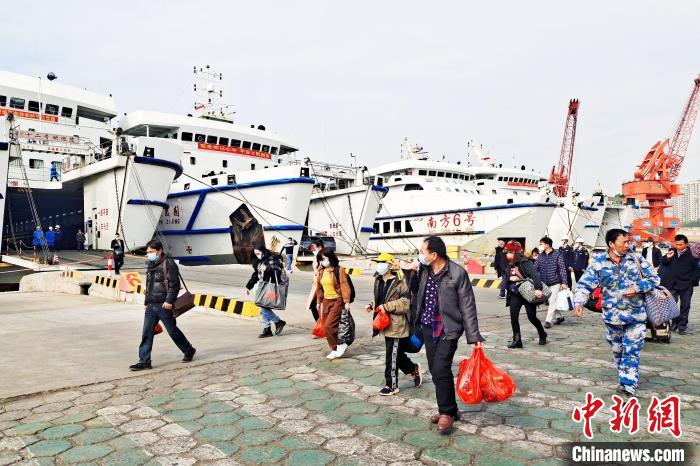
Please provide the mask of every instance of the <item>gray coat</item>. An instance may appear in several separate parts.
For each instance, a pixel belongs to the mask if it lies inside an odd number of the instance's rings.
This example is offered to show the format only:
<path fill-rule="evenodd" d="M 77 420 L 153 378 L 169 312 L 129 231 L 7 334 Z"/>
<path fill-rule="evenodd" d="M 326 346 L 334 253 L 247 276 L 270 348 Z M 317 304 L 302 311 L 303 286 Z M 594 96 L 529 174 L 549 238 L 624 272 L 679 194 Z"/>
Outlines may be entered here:
<path fill-rule="evenodd" d="M 484 341 L 479 331 L 475 296 L 467 273 L 462 266 L 448 260 L 447 265 L 439 275 L 438 296 L 439 311 L 442 318 L 444 338 L 449 340 L 457 339 L 464 333 L 469 344 Z M 420 323 L 420 315 L 423 304 L 425 292 L 429 271 L 428 267 L 421 266 L 419 272 L 413 275 L 411 283 L 412 301 L 410 321 L 413 327 L 418 327 Z"/>

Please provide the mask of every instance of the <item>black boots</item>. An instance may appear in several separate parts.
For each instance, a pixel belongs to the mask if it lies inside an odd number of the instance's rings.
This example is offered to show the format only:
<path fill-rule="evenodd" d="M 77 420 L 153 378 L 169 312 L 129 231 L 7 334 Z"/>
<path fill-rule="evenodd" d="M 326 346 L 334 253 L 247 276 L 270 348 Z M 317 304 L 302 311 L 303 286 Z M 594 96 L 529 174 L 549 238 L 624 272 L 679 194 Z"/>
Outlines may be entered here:
<path fill-rule="evenodd" d="M 267 328 L 264 328 L 262 333 L 257 337 L 260 338 L 272 337 L 273 335 L 272 331 L 270 327 L 265 327 Z"/>
<path fill-rule="evenodd" d="M 151 369 L 152 367 L 150 362 L 144 363 L 146 362 L 139 362 L 139 363 L 129 366 L 130 370 L 133 371 L 138 371 Z"/>
<path fill-rule="evenodd" d="M 282 320 L 279 320 L 279 321 L 275 323 L 275 335 L 280 335 L 286 324 L 286 322 Z"/>
<path fill-rule="evenodd" d="M 522 339 L 521 341 L 521 336 L 519 333 L 515 333 L 513 337 L 512 341 L 506 346 L 511 349 L 516 348 L 523 348 Z"/>
<path fill-rule="evenodd" d="M 539 336 L 539 340 L 538 344 L 541 345 L 545 345 L 547 342 L 547 334 L 545 331 L 544 334 Z"/>

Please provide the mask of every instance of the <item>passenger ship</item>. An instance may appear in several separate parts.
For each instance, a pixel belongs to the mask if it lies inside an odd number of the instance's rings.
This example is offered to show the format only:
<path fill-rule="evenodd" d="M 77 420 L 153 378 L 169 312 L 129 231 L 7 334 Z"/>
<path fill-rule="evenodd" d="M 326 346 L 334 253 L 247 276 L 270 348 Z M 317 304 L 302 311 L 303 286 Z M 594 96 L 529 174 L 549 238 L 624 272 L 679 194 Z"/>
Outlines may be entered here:
<path fill-rule="evenodd" d="M 46 79 L 0 71 L 0 153 L 9 160 L 7 180 L 7 190 L 4 208 L 3 249 L 31 249 L 33 232 L 38 225 L 43 231 L 60 226 L 64 237 L 62 247 L 70 250 L 76 248 L 76 234 L 79 229 L 86 233 L 88 247 L 95 249 L 108 249 L 116 231 L 121 233 L 129 249 L 141 247 L 152 237 L 154 229 L 140 220 L 147 215 L 160 216 L 170 184 L 180 171 L 181 148 L 175 144 L 150 138 L 118 138 L 111 123 L 118 112 L 112 97 L 56 82 L 56 76 L 50 72 Z M 145 188 L 137 182 L 139 177 L 150 179 Z"/>
<path fill-rule="evenodd" d="M 448 246 L 460 246 L 473 256 L 492 254 L 498 239 L 517 239 L 526 247 L 535 246 L 545 233 L 557 203 L 542 185 L 547 179 L 534 171 L 496 166 L 487 155 L 472 145 L 472 149 L 479 160 L 479 166 L 473 166 L 429 160 L 422 148 L 405 141 L 402 146 L 404 160 L 380 166 L 371 170 L 378 182 L 389 189 L 374 225 L 376 233 L 370 238 L 368 250 L 398 253 L 414 253 L 419 250 L 423 238 L 429 235 L 440 235 Z"/>
<path fill-rule="evenodd" d="M 163 138 L 179 143 L 183 150 L 183 175 L 173 185 L 167 200 L 168 207 L 159 219 L 159 228 L 173 256 L 186 265 L 237 263 L 251 263 L 254 243 L 264 239 L 268 248 L 278 252 L 289 237 L 300 243 L 314 183 L 307 166 L 288 164 L 287 156 L 299 150 L 295 145 L 260 125 L 247 127 L 234 123 L 226 108 L 217 102 L 223 95 L 214 85 L 221 75 L 206 67 L 194 69 L 195 78 L 200 82 L 194 86 L 202 98 L 195 104 L 196 116 L 146 111 L 131 112 L 120 120 L 124 135 Z"/>

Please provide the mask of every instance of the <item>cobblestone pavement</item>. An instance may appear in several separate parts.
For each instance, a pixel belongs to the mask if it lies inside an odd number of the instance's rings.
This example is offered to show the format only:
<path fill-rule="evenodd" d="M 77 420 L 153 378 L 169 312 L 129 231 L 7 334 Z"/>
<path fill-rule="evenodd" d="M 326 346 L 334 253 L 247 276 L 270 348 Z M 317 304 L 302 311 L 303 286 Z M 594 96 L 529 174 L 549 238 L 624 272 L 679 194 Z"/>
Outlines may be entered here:
<path fill-rule="evenodd" d="M 588 314 L 582 319 L 568 318 L 564 324 L 550 330 L 550 345 L 537 346 L 534 331 L 523 316 L 525 350 L 508 350 L 509 324 L 505 317 L 483 319 L 482 326 L 487 337 L 486 354 L 499 366 L 508 370 L 519 386 L 515 396 L 504 403 L 462 407 L 465 412 L 452 436 L 438 435 L 427 418 L 437 412 L 429 375 L 423 388 L 413 389 L 409 379 L 403 379 L 401 393 L 394 397 L 379 397 L 376 392 L 383 383 L 383 340 L 359 339 L 348 351 L 346 359 L 328 361 L 324 357 L 328 350 L 322 342 L 310 340 L 308 347 L 158 373 L 143 373 L 138 376 L 0 402 L 0 464 L 188 465 L 193 464 L 232 465 L 238 464 L 341 465 L 435 464 L 534 465 L 563 464 L 563 443 L 582 440 L 582 427 L 571 420 L 571 410 L 582 403 L 588 391 L 606 400 L 606 413 L 617 381 L 599 315 Z M 699 337 L 697 332 L 687 336 L 674 336 L 672 344 L 647 344 L 642 354 L 640 401 L 645 414 L 651 396 L 681 395 L 683 441 L 700 443 L 700 366 L 697 361 Z M 594 420 L 595 441 L 627 441 L 631 436 L 610 433 L 607 416 L 601 412 Z M 643 413 L 642 429 L 631 438 L 636 441 L 673 440 L 669 435 L 648 434 Z M 455 361 L 456 365 L 472 350 L 462 342 Z M 413 358 L 427 368 L 423 353 Z M 698 306 L 690 313 L 698 325 Z"/>

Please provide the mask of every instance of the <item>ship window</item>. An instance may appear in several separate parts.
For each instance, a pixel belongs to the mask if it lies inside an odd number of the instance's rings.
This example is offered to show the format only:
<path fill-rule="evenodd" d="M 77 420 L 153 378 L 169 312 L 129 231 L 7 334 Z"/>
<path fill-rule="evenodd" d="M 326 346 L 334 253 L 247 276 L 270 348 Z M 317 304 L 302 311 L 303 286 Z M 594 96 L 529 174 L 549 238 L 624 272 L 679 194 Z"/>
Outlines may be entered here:
<path fill-rule="evenodd" d="M 258 143 L 253 143 L 252 146 L 252 150 L 254 150 L 259 151 L 261 147 L 262 146 Z"/>
<path fill-rule="evenodd" d="M 218 178 L 212 178 L 210 181 L 212 186 L 214 186 L 218 185 Z"/>
<path fill-rule="evenodd" d="M 517 196 L 518 194 L 518 192 L 517 191 L 513 191 L 513 194 Z"/>
<path fill-rule="evenodd" d="M 236 181 L 235 174 L 229 174 L 227 177 L 227 183 L 228 185 L 232 185 L 236 184 Z"/>
<path fill-rule="evenodd" d="M 272 147 L 271 146 L 270 151 L 272 155 L 276 155 L 278 150 L 278 148 L 276 147 Z"/>
<path fill-rule="evenodd" d="M 229 144 L 229 138 L 221 137 L 219 139 L 219 145 L 228 146 Z"/>
<path fill-rule="evenodd" d="M 239 140 L 232 139 L 230 142 L 231 147 L 241 148 L 241 141 Z"/>
<path fill-rule="evenodd" d="M 426 170 L 419 170 L 418 174 L 420 175 L 418 176 L 424 176 L 428 173 L 427 172 Z"/>
<path fill-rule="evenodd" d="M 405 223 L 405 231 L 408 232 L 413 232 L 413 229 L 411 224 L 409 220 L 406 220 Z"/>
<path fill-rule="evenodd" d="M 40 159 L 30 159 L 29 162 L 29 167 L 32 169 L 40 169 L 44 167 L 44 161 Z"/>
<path fill-rule="evenodd" d="M 5 107 L 7 103 L 7 97 L 3 95 L 0 95 L 0 106 Z"/>
<path fill-rule="evenodd" d="M 245 149 L 250 149 L 251 147 L 251 142 L 247 141 L 243 141 L 242 147 Z"/>
<path fill-rule="evenodd" d="M 377 233 L 379 232 L 379 223 L 374 223 L 373 226 L 374 232 Z"/>
<path fill-rule="evenodd" d="M 195 140 L 196 142 L 201 143 L 205 142 L 206 137 L 205 136 L 204 134 L 195 134 Z"/>
<path fill-rule="evenodd" d="M 406 184 L 404 187 L 404 191 L 424 190 L 424 188 L 419 184 Z"/>
<path fill-rule="evenodd" d="M 255 170 L 255 164 L 251 164 L 251 170 Z"/>
<path fill-rule="evenodd" d="M 71 118 L 72 116 L 73 109 L 69 107 L 62 107 L 61 115 L 62 117 Z"/>
<path fill-rule="evenodd" d="M 394 232 L 397 233 L 401 233 L 402 229 L 402 222 L 400 221 L 394 221 Z"/>
<path fill-rule="evenodd" d="M 511 198 L 507 200 L 507 204 L 513 204 L 513 202 L 514 202 L 512 198 Z"/>
<path fill-rule="evenodd" d="M 492 194 L 495 194 L 493 195 L 497 194 L 497 192 L 494 188 L 494 190 L 492 190 Z"/>
<path fill-rule="evenodd" d="M 190 165 L 195 165 L 196 163 L 196 158 L 194 157 L 190 157 Z"/>
<path fill-rule="evenodd" d="M 455 188 L 456 193 L 457 192 L 461 192 L 462 191 L 458 188 Z"/>
<path fill-rule="evenodd" d="M 531 194 L 532 193 L 528 191 L 527 190 L 526 195 L 530 196 Z"/>
<path fill-rule="evenodd" d="M 428 176 L 434 176 L 436 175 L 436 171 L 432 170 L 430 172 L 429 170 Z"/>
<path fill-rule="evenodd" d="M 25 105 L 25 99 L 18 98 L 14 97 L 10 97 L 10 106 L 11 108 L 20 109 L 24 109 Z"/>
<path fill-rule="evenodd" d="M 216 144 L 218 139 L 216 136 L 208 135 L 206 138 L 206 142 L 209 144 Z"/>
<path fill-rule="evenodd" d="M 267 145 L 263 145 L 261 149 L 261 151 L 265 153 L 269 153 L 270 149 L 271 148 Z"/>
<path fill-rule="evenodd" d="M 438 177 L 444 177 L 445 175 L 445 173 L 441 171 L 438 171 L 437 174 Z"/>
<path fill-rule="evenodd" d="M 40 111 L 40 107 L 39 102 L 35 101 L 29 101 L 28 104 L 28 110 L 31 111 L 38 112 Z"/>
<path fill-rule="evenodd" d="M 228 162 L 227 160 L 223 160 L 222 163 L 223 168 L 227 168 L 228 166 Z"/>
<path fill-rule="evenodd" d="M 47 103 L 45 107 L 45 113 L 48 115 L 58 115 L 59 107 L 56 105 Z"/>
<path fill-rule="evenodd" d="M 402 178 L 398 177 L 397 177 L 393 179 L 395 180 L 393 181 L 397 182 L 402 181 Z"/>
<path fill-rule="evenodd" d="M 476 205 L 477 207 L 481 207 L 482 203 L 481 202 L 477 202 Z"/>
<path fill-rule="evenodd" d="M 453 176 L 453 174 L 449 172 L 446 173 L 446 178 L 452 178 Z"/>
<path fill-rule="evenodd" d="M 193 134 L 189 132 L 182 132 L 181 135 L 181 140 L 184 141 L 192 141 L 193 139 Z"/>
<path fill-rule="evenodd" d="M 383 226 L 382 230 L 385 234 L 390 232 L 390 222 L 383 222 Z"/>
<path fill-rule="evenodd" d="M 189 190 L 190 188 L 190 183 L 186 183 L 185 185 L 184 183 L 184 190 Z"/>

